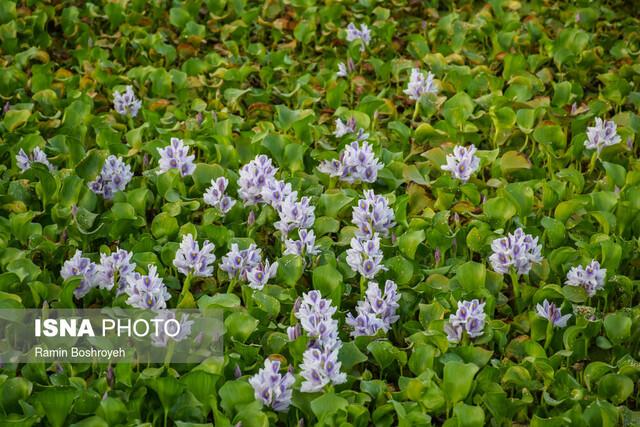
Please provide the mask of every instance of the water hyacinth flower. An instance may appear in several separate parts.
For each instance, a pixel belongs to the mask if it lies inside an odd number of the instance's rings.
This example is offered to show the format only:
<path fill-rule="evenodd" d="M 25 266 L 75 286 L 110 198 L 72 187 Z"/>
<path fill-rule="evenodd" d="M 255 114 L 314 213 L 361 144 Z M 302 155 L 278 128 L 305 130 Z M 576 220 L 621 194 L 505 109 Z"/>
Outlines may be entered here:
<path fill-rule="evenodd" d="M 341 180 L 352 184 L 359 181 L 370 183 L 376 182 L 378 172 L 383 166 L 374 155 L 372 147 L 366 141 L 362 141 L 362 147 L 358 140 L 346 146 L 340 154 L 339 159 L 323 161 L 318 167 L 318 170 L 333 177 L 337 177 Z"/>
<path fill-rule="evenodd" d="M 129 296 L 126 302 L 133 307 L 143 309 L 162 310 L 166 309 L 166 303 L 171 297 L 163 281 L 157 274 L 157 269 L 155 265 L 150 265 L 146 276 L 136 272 L 127 276 L 127 285 L 125 291 Z"/>
<path fill-rule="evenodd" d="M 536 309 L 537 315 L 548 320 L 553 326 L 553 327 L 562 328 L 566 327 L 567 322 L 571 316 L 571 314 L 569 314 L 562 316 L 560 309 L 553 303 L 549 303 L 549 301 L 545 299 L 542 305 L 537 303 Z"/>
<path fill-rule="evenodd" d="M 263 202 L 263 197 L 262 195 L 263 189 L 268 187 L 269 182 L 275 179 L 275 175 L 278 169 L 273 166 L 271 159 L 265 155 L 258 155 L 255 159 L 242 167 L 239 172 L 238 187 L 239 187 L 238 194 L 240 198 L 248 206 L 254 205 Z"/>
<path fill-rule="evenodd" d="M 270 407 L 279 412 L 283 412 L 287 410 L 291 404 L 292 394 L 292 388 L 295 382 L 294 376 L 289 371 L 283 375 L 280 374 L 280 361 L 266 359 L 264 362 L 264 367 L 259 370 L 258 373 L 249 379 L 250 384 L 254 390 L 256 400 L 260 401 L 265 405 Z"/>
<path fill-rule="evenodd" d="M 73 291 L 76 298 L 81 298 L 88 294 L 90 290 L 96 286 L 96 278 L 97 266 L 88 258 L 82 256 L 83 254 L 81 250 L 76 250 L 74 256 L 70 259 L 64 262 L 63 266 L 60 273 L 61 277 L 65 280 L 71 277 L 80 276 L 82 279 L 79 286 Z"/>
<path fill-rule="evenodd" d="M 407 87 L 403 92 L 411 99 L 417 102 L 423 96 L 429 94 L 437 94 L 438 90 L 434 83 L 434 75 L 430 72 L 428 72 L 426 78 L 419 68 L 413 68 L 411 72 L 410 79 Z"/>
<path fill-rule="evenodd" d="M 292 189 L 292 185 L 281 180 L 270 179 L 262 189 L 262 201 L 268 204 L 278 211 L 280 211 L 284 202 L 288 200 L 295 201 L 297 198 L 298 193 Z"/>
<path fill-rule="evenodd" d="M 346 374 L 340 371 L 341 364 L 338 360 L 338 349 L 317 348 L 311 347 L 306 350 L 303 355 L 303 362 L 300 367 L 301 369 L 301 376 L 306 380 L 301 383 L 300 392 L 321 392 L 326 385 L 331 384 L 337 385 L 346 382 Z"/>
<path fill-rule="evenodd" d="M 23 172 L 31 168 L 33 163 L 40 163 L 45 165 L 52 173 L 56 168 L 49 162 L 47 157 L 45 153 L 39 147 L 35 147 L 28 156 L 22 148 L 21 148 L 16 156 L 16 160 L 18 168 Z"/>
<path fill-rule="evenodd" d="M 458 301 L 458 307 L 455 314 L 450 315 L 449 322 L 445 325 L 444 329 L 450 342 L 459 342 L 462 338 L 463 333 L 466 332 L 471 338 L 475 338 L 484 334 L 484 330 L 486 315 L 484 311 L 485 303 L 475 299 L 468 301 Z"/>
<path fill-rule="evenodd" d="M 361 40 L 360 52 L 364 52 L 371 40 L 371 33 L 369 29 L 366 24 L 361 24 L 359 29 L 354 23 L 350 23 L 347 28 L 347 34 L 346 39 L 349 43 L 357 40 Z"/>
<path fill-rule="evenodd" d="M 610 120 L 605 121 L 600 118 L 596 118 L 595 126 L 587 128 L 587 140 L 585 140 L 584 145 L 587 149 L 595 149 L 599 155 L 605 147 L 615 145 L 621 142 L 621 138 L 617 132 L 617 126 L 614 121 Z"/>
<path fill-rule="evenodd" d="M 505 237 L 493 240 L 491 247 L 493 252 L 489 259 L 494 271 L 499 273 L 508 274 L 513 270 L 518 275 L 527 274 L 534 263 L 538 263 L 542 261 L 541 251 L 542 247 L 537 244 L 538 238 L 527 234 L 519 227 L 515 232 Z"/>
<path fill-rule="evenodd" d="M 127 283 L 127 276 L 133 273 L 137 264 L 131 261 L 133 254 L 123 249 L 118 249 L 109 255 L 103 254 L 100 255 L 100 263 L 97 267 L 96 274 L 96 278 L 97 286 L 102 289 L 111 290 L 117 284 L 118 285 L 116 295 L 123 293 Z"/>
<path fill-rule="evenodd" d="M 256 290 L 262 290 L 269 280 L 275 276 L 277 272 L 278 266 L 278 262 L 270 263 L 267 259 L 265 262 L 261 262 L 256 266 L 247 272 L 247 279 L 249 283 L 249 287 Z"/>
<path fill-rule="evenodd" d="M 354 117 L 350 117 L 345 123 L 339 117 L 335 121 L 335 128 L 334 135 L 336 138 L 340 138 L 348 134 L 356 132 L 356 122 Z"/>
<path fill-rule="evenodd" d="M 261 250 L 255 244 L 251 244 L 247 249 L 240 250 L 237 244 L 231 244 L 231 250 L 226 255 L 222 257 L 222 261 L 219 268 L 229 274 L 230 278 L 238 278 L 246 281 L 249 272 L 261 263 Z"/>
<path fill-rule="evenodd" d="M 447 163 L 441 167 L 442 170 L 449 171 L 453 177 L 462 181 L 463 182 L 467 182 L 470 178 L 472 174 L 478 170 L 480 163 L 480 159 L 475 154 L 477 150 L 473 144 L 467 148 L 460 146 L 455 147 L 452 154 L 447 155 L 446 159 Z"/>
<path fill-rule="evenodd" d="M 131 180 L 133 176 L 130 166 L 124 163 L 123 159 L 111 154 L 106 160 L 102 167 L 101 172 L 96 179 L 88 184 L 89 188 L 96 194 L 102 196 L 108 200 L 112 199 L 114 194 L 120 191 L 124 191 L 127 185 Z"/>
<path fill-rule="evenodd" d="M 299 307 L 294 312 L 295 317 L 299 319 L 302 327 L 308 336 L 313 339 L 311 346 L 320 348 L 327 348 L 332 350 L 341 346 L 340 340 L 338 336 L 338 321 L 332 318 L 337 309 L 332 305 L 330 300 L 323 298 L 318 290 L 314 290 L 304 294 Z"/>
<path fill-rule="evenodd" d="M 604 288 L 606 275 L 606 269 L 600 267 L 599 261 L 593 260 L 587 266 L 583 267 L 582 266 L 572 267 L 567 275 L 566 284 L 572 286 L 579 286 L 585 289 L 586 293 L 590 297 L 594 296 L 598 290 Z"/>
<path fill-rule="evenodd" d="M 397 285 L 392 280 L 387 280 L 385 284 L 384 295 L 376 282 L 369 282 L 364 300 L 359 301 L 356 308 L 357 316 L 355 317 L 350 313 L 347 314 L 346 323 L 354 329 L 351 333 L 352 337 L 361 336 L 375 336 L 380 329 L 386 333 L 390 330 L 392 324 L 396 322 L 400 317 L 395 313 L 399 306 L 398 302 L 400 297 L 397 291 Z"/>
<path fill-rule="evenodd" d="M 127 115 L 131 117 L 136 117 L 141 107 L 141 101 L 137 99 L 133 91 L 133 87 L 129 85 L 125 87 L 125 92 L 121 94 L 119 91 L 114 92 L 114 108 L 119 114 L 123 115 Z"/>
<path fill-rule="evenodd" d="M 210 187 L 206 190 L 203 196 L 203 199 L 205 203 L 218 209 L 222 214 L 226 214 L 235 204 L 237 202 L 225 194 L 225 192 L 229 182 L 225 177 L 220 177 L 214 180 L 212 178 Z"/>
<path fill-rule="evenodd" d="M 352 222 L 358 227 L 357 236 L 370 238 L 376 232 L 383 236 L 388 236 L 390 230 L 395 224 L 395 218 L 393 210 L 389 206 L 388 202 L 385 197 L 375 194 L 373 190 L 364 190 L 364 198 L 359 200 L 357 205 L 352 209 Z"/>
<path fill-rule="evenodd" d="M 195 170 L 196 167 L 194 163 L 195 156 L 189 154 L 189 147 L 184 144 L 183 140 L 176 138 L 171 138 L 170 145 L 164 148 L 159 148 L 157 149 L 161 157 L 159 163 L 160 170 L 159 168 L 158 174 L 164 173 L 172 169 L 178 169 L 183 177 L 191 175 Z"/>
<path fill-rule="evenodd" d="M 153 346 L 158 347 L 166 347 L 169 341 L 179 342 L 191 335 L 192 328 L 194 321 L 189 319 L 189 314 L 183 313 L 178 323 L 174 322 L 167 322 L 170 320 L 177 320 L 175 312 L 167 310 L 161 310 L 155 318 L 160 323 L 156 333 L 151 336 Z"/>
<path fill-rule="evenodd" d="M 347 77 L 349 73 L 346 65 L 342 62 L 341 61 L 338 65 L 338 71 L 336 74 L 337 77 Z"/>
<path fill-rule="evenodd" d="M 347 254 L 346 261 L 353 271 L 357 272 L 369 279 L 373 279 L 380 271 L 387 270 L 382 264 L 383 254 L 380 248 L 380 239 L 377 232 L 371 238 L 353 237 L 351 240 L 351 248 L 347 250 Z"/>
<path fill-rule="evenodd" d="M 194 239 L 192 234 L 185 234 L 179 248 L 176 253 L 173 264 L 179 272 L 185 275 L 190 274 L 195 277 L 208 277 L 212 276 L 214 268 L 213 267 L 216 257 L 214 253 L 215 245 L 206 239 L 201 249 L 196 239 Z"/>
<path fill-rule="evenodd" d="M 283 201 L 278 211 L 280 218 L 274 225 L 282 234 L 282 238 L 284 239 L 288 236 L 289 232 L 295 229 L 305 229 L 313 227 L 315 220 L 315 206 L 312 205 L 309 198 L 305 196 L 298 200 L 293 197 L 289 197 Z"/>
<path fill-rule="evenodd" d="M 319 250 L 315 244 L 315 235 L 314 230 L 298 229 L 299 240 L 285 239 L 285 248 L 284 255 L 298 255 L 302 257 L 309 256 L 313 256 L 318 254 Z"/>

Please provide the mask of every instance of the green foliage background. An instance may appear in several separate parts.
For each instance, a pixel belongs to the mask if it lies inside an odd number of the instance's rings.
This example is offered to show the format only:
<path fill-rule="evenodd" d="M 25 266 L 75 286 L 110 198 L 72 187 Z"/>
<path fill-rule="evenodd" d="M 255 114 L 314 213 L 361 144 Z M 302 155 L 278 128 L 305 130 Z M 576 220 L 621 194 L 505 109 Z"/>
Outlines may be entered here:
<path fill-rule="evenodd" d="M 281 265 L 277 279 L 257 294 L 249 311 L 237 296 L 222 294 L 224 273 L 192 283 L 193 304 L 226 309 L 225 356 L 195 366 L 3 365 L 0 377 L 0 417 L 5 426 L 232 425 L 304 425 L 589 426 L 639 425 L 638 398 L 640 323 L 638 288 L 640 217 L 640 165 L 637 145 L 640 72 L 640 26 L 630 2 L 493 0 L 488 2 L 386 1 L 243 1 L 0 1 L 0 98 L 8 103 L 0 124 L 0 308 L 122 305 L 106 292 L 95 292 L 80 301 L 73 299 L 74 281 L 61 281 L 60 266 L 79 248 L 94 258 L 119 246 L 131 251 L 139 268 L 155 263 L 176 301 L 182 283 L 171 262 L 183 233 L 214 241 L 219 260 L 232 242 L 251 239 Z M 346 328 L 341 359 L 349 382 L 322 395 L 294 392 L 294 408 L 280 415 L 257 403 L 248 380 L 270 356 L 298 366 L 302 350 L 285 338 L 294 300 L 312 287 L 333 299 L 342 320 L 359 299 L 357 279 L 343 259 L 352 234 L 351 211 L 362 190 L 342 184 L 333 189 L 315 167 L 342 145 L 331 135 L 335 117 L 353 117 L 367 131 L 384 168 L 372 188 L 390 199 L 397 218 L 396 239 L 384 243 L 385 264 L 402 292 L 400 319 L 386 338 L 349 340 Z M 280 176 L 317 204 L 315 229 L 323 253 L 306 269 L 296 257 L 283 258 L 271 224 L 278 218 L 270 209 L 259 210 L 255 225 L 247 226 L 247 211 L 238 205 L 224 219 L 203 204 L 201 195 L 213 177 L 228 176 L 235 194 L 238 168 L 262 152 L 269 155 L 280 169 Z M 542 239 L 544 261 L 525 279 L 519 313 L 510 306 L 510 278 L 492 272 L 487 263 L 491 240 L 520 226 Z M 459 299 L 486 299 L 490 319 L 486 334 L 471 345 L 451 346 L 441 328 Z M 137 176 L 111 203 L 87 189 L 109 153 L 125 157 Z M 183 138 L 197 156 L 197 170 L 191 178 L 155 173 L 158 151 L 172 137 Z M 478 146 L 482 169 L 469 183 L 461 184 L 439 170 L 453 144 Z M 593 298 L 563 285 L 568 269 L 597 258 L 608 272 L 606 289 Z M 594 160 L 584 148 L 585 132 L 597 116 L 614 119 L 623 141 Z M 433 71 L 441 89 L 436 101 L 424 101 L 414 121 L 414 106 L 403 93 L 412 67 Z M 574 314 L 568 328 L 556 331 L 546 347 L 546 323 L 535 316 L 535 303 L 549 298 Z M 131 84 L 144 105 L 138 117 L 129 121 L 112 110 L 113 92 Z M 15 154 L 42 147 L 59 171 L 36 166 L 24 174 L 16 167 Z M 368 23 L 374 38 L 365 52 L 344 40 L 347 23 Z M 337 64 L 352 57 L 357 69 L 349 79 L 336 78 Z"/>

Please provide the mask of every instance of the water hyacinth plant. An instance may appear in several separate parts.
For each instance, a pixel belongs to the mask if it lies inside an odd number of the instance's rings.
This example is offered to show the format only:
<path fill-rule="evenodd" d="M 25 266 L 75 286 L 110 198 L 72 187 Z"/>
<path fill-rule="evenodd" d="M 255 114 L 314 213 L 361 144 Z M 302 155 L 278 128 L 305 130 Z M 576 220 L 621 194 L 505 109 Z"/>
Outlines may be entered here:
<path fill-rule="evenodd" d="M 640 21 L 631 3 L 618 0 L 566 1 L 351 2 L 217 1 L 0 1 L 0 319 L 10 318 L 4 310 L 34 309 L 44 314 L 59 309 L 145 309 L 151 318 L 178 321 L 181 335 L 158 334 L 152 342 L 164 361 L 15 363 L 5 338 L 16 331 L 0 328 L 0 426 L 497 426 L 640 426 L 640 293 L 640 116 Z M 221 314 L 214 333 L 220 336 L 220 352 L 202 361 L 174 363 L 177 345 L 187 339 L 198 344 L 188 359 L 207 353 L 204 332 L 191 317 L 171 314 L 176 308 Z"/>

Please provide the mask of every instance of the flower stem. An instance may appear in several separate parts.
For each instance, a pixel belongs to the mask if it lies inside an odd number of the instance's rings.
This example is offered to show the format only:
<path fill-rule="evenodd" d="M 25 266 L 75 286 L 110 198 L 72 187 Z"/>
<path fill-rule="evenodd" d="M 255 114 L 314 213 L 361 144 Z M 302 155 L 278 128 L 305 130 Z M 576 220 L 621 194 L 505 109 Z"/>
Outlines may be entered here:
<path fill-rule="evenodd" d="M 230 282 L 226 293 L 229 294 L 233 293 L 233 291 L 237 282 L 237 280 L 236 278 L 232 278 Z"/>
<path fill-rule="evenodd" d="M 589 164 L 588 173 L 592 173 L 595 168 L 598 156 L 598 152 L 597 151 L 593 151 L 595 152 L 593 153 Z"/>
<path fill-rule="evenodd" d="M 550 344 L 553 337 L 553 322 L 549 320 L 547 325 L 545 342 L 544 347 L 545 353 L 548 348 Z"/>
<path fill-rule="evenodd" d="M 420 104 L 419 100 L 415 102 L 415 106 L 414 111 L 412 118 L 412 121 L 415 122 L 420 110 Z"/>
<path fill-rule="evenodd" d="M 360 281 L 360 291 L 361 297 L 365 297 L 364 296 L 366 292 L 365 285 L 366 287 L 366 278 L 363 276 L 361 276 Z"/>
<path fill-rule="evenodd" d="M 514 296 L 514 305 L 516 309 L 516 312 L 519 312 L 518 306 L 519 307 L 520 290 L 517 272 L 516 271 L 512 269 L 510 273 L 510 275 L 512 283 Z"/>

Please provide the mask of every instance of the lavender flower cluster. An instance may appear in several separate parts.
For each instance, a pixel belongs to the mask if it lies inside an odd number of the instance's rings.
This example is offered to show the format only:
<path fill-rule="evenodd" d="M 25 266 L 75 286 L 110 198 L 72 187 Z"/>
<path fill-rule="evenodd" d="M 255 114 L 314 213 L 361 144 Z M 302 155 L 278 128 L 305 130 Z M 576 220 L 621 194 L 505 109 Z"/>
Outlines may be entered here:
<path fill-rule="evenodd" d="M 338 159 L 323 161 L 318 167 L 319 171 L 332 177 L 336 177 L 345 182 L 352 184 L 360 181 L 370 183 L 377 181 L 378 171 L 384 167 L 375 156 L 372 148 L 367 141 L 362 141 L 362 147 L 358 141 L 354 141 L 346 146 L 340 154 Z"/>
<path fill-rule="evenodd" d="M 354 329 L 350 335 L 354 337 L 361 336 L 375 336 L 381 330 L 386 333 L 390 330 L 392 324 L 396 322 L 400 317 L 396 314 L 399 304 L 400 295 L 397 291 L 397 286 L 395 282 L 387 280 L 385 284 L 384 292 L 383 294 L 376 282 L 369 282 L 364 300 L 359 301 L 356 308 L 357 316 L 355 317 L 350 313 L 347 314 L 346 323 Z"/>
<path fill-rule="evenodd" d="M 542 304 L 537 304 L 536 309 L 537 315 L 549 321 L 553 327 L 562 328 L 566 327 L 567 321 L 571 318 L 571 314 L 562 315 L 560 309 L 554 304 L 545 299 Z"/>
<path fill-rule="evenodd" d="M 130 166 L 124 163 L 122 159 L 111 154 L 106 160 L 102 167 L 101 172 L 96 179 L 88 184 L 89 188 L 96 194 L 101 196 L 108 200 L 112 199 L 114 194 L 120 191 L 124 191 L 127 185 L 131 180 L 133 176 Z"/>
<path fill-rule="evenodd" d="M 361 24 L 359 29 L 354 23 L 350 23 L 347 27 L 347 34 L 346 39 L 349 43 L 360 39 L 361 43 L 360 49 L 363 53 L 369 44 L 371 40 L 371 32 L 366 24 Z"/>
<path fill-rule="evenodd" d="M 295 382 L 295 378 L 291 372 L 287 372 L 283 375 L 280 373 L 281 361 L 265 359 L 264 363 L 264 367 L 259 370 L 257 374 L 249 379 L 250 384 L 254 390 L 256 400 L 260 401 L 265 405 L 270 407 L 279 412 L 283 412 L 287 410 L 291 404 L 292 394 L 292 388 Z"/>
<path fill-rule="evenodd" d="M 388 236 L 390 230 L 395 224 L 395 216 L 393 211 L 389 206 L 387 199 L 382 196 L 376 194 L 371 190 L 365 190 L 364 194 L 364 198 L 359 200 L 358 204 L 353 208 L 352 215 L 352 222 L 356 225 L 358 229 L 357 233 L 359 237 L 371 238 L 376 232 L 385 237 Z"/>
<path fill-rule="evenodd" d="M 473 173 L 478 170 L 480 164 L 480 160 L 475 154 L 477 150 L 473 144 L 467 148 L 460 146 L 456 146 L 453 151 L 453 154 L 447 155 L 446 159 L 447 163 L 441 167 L 442 170 L 449 171 L 453 177 L 462 181 L 463 182 L 467 182 Z"/>
<path fill-rule="evenodd" d="M 426 78 L 419 68 L 413 68 L 411 72 L 410 79 L 407 88 L 403 91 L 411 99 L 417 102 L 424 96 L 430 94 L 437 94 L 438 90 L 434 82 L 434 75 L 430 72 L 428 72 Z"/>
<path fill-rule="evenodd" d="M 128 85 L 125 89 L 124 93 L 114 92 L 114 108 L 119 114 L 132 117 L 136 117 L 140 109 L 142 104 L 140 100 L 136 97 L 134 92 L 132 86 Z"/>
<path fill-rule="evenodd" d="M 595 126 L 587 128 L 587 140 L 585 140 L 584 145 L 587 149 L 596 150 L 599 155 L 605 147 L 616 145 L 621 142 L 621 138 L 617 131 L 617 126 L 614 121 L 610 120 L 605 121 L 600 118 L 596 118 Z"/>
<path fill-rule="evenodd" d="M 158 174 L 165 173 L 172 169 L 178 169 L 182 177 L 192 175 L 196 167 L 194 163 L 195 156 L 189 153 L 189 147 L 184 144 L 184 141 L 178 138 L 171 138 L 169 146 L 157 149 L 161 157 L 159 161 L 159 169 Z"/>
<path fill-rule="evenodd" d="M 45 165 L 52 173 L 55 169 L 54 166 L 50 163 L 45 153 L 39 147 L 35 147 L 28 156 L 23 149 L 20 149 L 16 156 L 16 160 L 18 168 L 23 172 L 31 168 L 33 163 L 40 163 Z"/>
<path fill-rule="evenodd" d="M 380 236 L 375 232 L 371 238 L 354 236 L 351 240 L 351 247 L 347 251 L 346 261 L 352 270 L 360 274 L 367 279 L 372 279 L 380 272 L 388 269 L 382 264 L 383 258 L 383 254 L 380 245 Z"/>
<path fill-rule="evenodd" d="M 476 338 L 484 334 L 486 315 L 484 311 L 485 303 L 475 299 L 469 301 L 458 301 L 457 306 L 457 310 L 455 314 L 450 315 L 449 321 L 445 324 L 444 329 L 450 342 L 457 343 L 461 341 L 464 331 L 472 338 Z"/>
<path fill-rule="evenodd" d="M 271 278 L 275 277 L 278 266 L 278 262 L 270 263 L 267 259 L 263 262 L 261 254 L 261 250 L 255 244 L 251 244 L 247 249 L 240 250 L 238 244 L 231 244 L 231 249 L 222 259 L 220 269 L 228 273 L 231 278 L 241 280 L 247 282 L 252 289 L 261 290 Z"/>
<path fill-rule="evenodd" d="M 494 253 L 490 256 L 489 260 L 492 265 L 493 270 L 499 273 L 508 274 L 513 270 L 519 275 L 528 274 L 534 264 L 542 262 L 541 245 L 538 245 L 538 238 L 527 234 L 519 227 L 514 233 L 510 233 L 508 236 L 497 239 L 493 241 L 491 247 Z"/>
<path fill-rule="evenodd" d="M 173 263 L 179 272 L 186 276 L 190 274 L 195 277 L 208 277 L 212 276 L 214 268 L 213 267 L 216 257 L 214 253 L 215 245 L 205 240 L 202 249 L 194 238 L 192 234 L 185 234 L 179 248 L 176 253 Z"/>
<path fill-rule="evenodd" d="M 597 291 L 604 288 L 606 275 L 606 269 L 600 267 L 599 261 L 593 260 L 585 267 L 582 266 L 572 267 L 568 273 L 565 283 L 570 286 L 576 286 L 584 288 L 588 296 L 591 297 L 595 295 Z"/>
<path fill-rule="evenodd" d="M 228 213 L 235 204 L 237 202 L 225 194 L 229 181 L 224 177 L 220 177 L 211 181 L 211 186 L 204 192 L 203 199 L 205 203 L 218 209 L 223 214 Z"/>
<path fill-rule="evenodd" d="M 300 367 L 301 375 L 304 379 L 300 389 L 303 392 L 319 392 L 328 384 L 341 384 L 346 382 L 346 375 L 340 371 L 341 364 L 338 360 L 338 353 L 343 344 L 338 336 L 338 321 L 332 318 L 336 311 L 336 307 L 332 306 L 329 300 L 322 298 L 320 292 L 314 290 L 304 294 L 302 301 L 294 316 L 299 319 L 303 329 L 312 340 L 309 347 L 303 354 L 303 362 Z"/>

